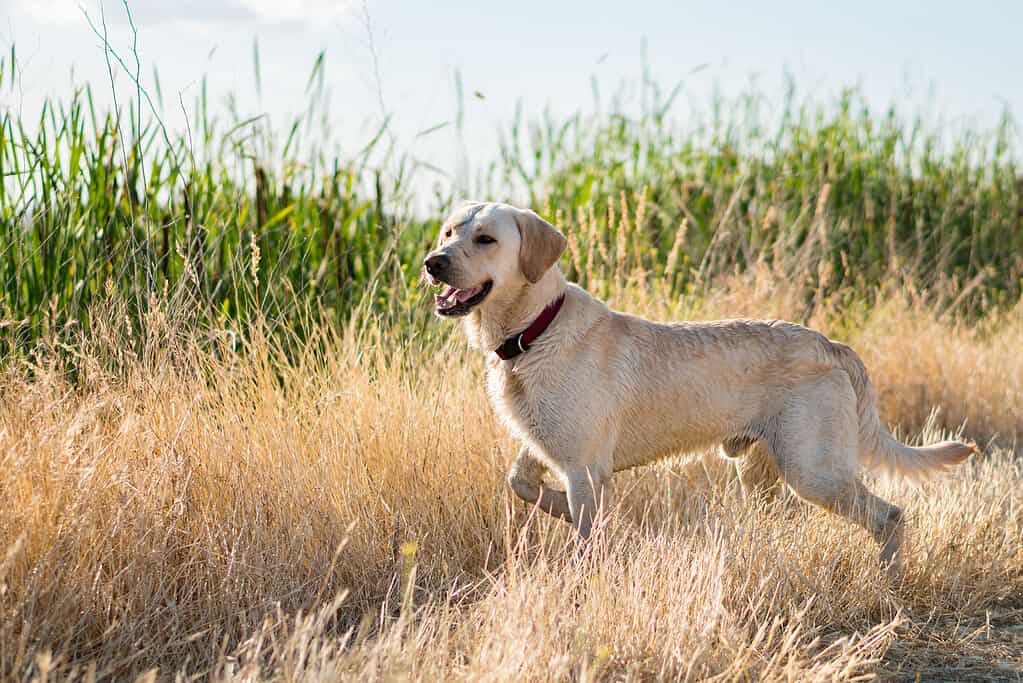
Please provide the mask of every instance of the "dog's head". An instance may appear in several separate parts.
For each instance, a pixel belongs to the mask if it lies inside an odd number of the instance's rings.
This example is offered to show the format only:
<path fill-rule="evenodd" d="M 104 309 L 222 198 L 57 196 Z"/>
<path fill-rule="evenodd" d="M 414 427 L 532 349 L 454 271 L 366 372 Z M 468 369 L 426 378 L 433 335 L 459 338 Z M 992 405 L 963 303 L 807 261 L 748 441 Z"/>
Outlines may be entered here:
<path fill-rule="evenodd" d="M 532 211 L 497 203 L 467 202 L 445 220 L 441 228 L 437 248 L 428 254 L 424 262 L 425 279 L 432 285 L 446 285 L 443 291 L 436 295 L 436 313 L 444 317 L 461 317 L 502 293 L 516 291 L 539 281 L 561 256 L 567 244 L 565 237 L 549 223 Z"/>

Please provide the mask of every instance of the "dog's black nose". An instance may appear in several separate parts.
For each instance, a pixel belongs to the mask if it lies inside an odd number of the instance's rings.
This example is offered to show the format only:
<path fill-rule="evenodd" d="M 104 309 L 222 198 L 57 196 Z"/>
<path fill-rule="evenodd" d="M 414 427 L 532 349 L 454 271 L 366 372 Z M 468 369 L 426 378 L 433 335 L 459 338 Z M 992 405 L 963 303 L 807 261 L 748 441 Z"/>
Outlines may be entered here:
<path fill-rule="evenodd" d="M 444 273 L 448 268 L 450 264 L 450 257 L 444 254 L 436 254 L 426 257 L 424 264 L 428 273 L 434 277 L 438 277 Z"/>

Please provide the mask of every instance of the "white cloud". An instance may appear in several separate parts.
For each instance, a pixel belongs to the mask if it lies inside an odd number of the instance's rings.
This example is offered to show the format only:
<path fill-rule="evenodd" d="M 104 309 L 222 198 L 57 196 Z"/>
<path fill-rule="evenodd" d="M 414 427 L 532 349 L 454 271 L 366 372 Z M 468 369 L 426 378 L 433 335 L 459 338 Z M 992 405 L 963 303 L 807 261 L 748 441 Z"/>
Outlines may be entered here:
<path fill-rule="evenodd" d="M 55 24 L 59 25 L 72 24 L 82 20 L 83 15 L 78 3 L 74 0 L 14 0 L 14 8 L 16 12 L 30 17 L 40 24 Z"/>
<path fill-rule="evenodd" d="M 353 7 L 351 0 L 128 0 L 128 6 L 136 23 L 141 26 L 171 23 L 202 24 L 300 24 L 312 27 L 324 27 L 334 21 L 341 20 L 350 15 Z M 17 11 L 32 18 L 37 23 L 47 25 L 66 25 L 84 22 L 84 11 L 97 21 L 103 9 L 109 23 L 123 24 L 128 22 L 122 0 L 13 0 Z"/>
<path fill-rule="evenodd" d="M 354 4 L 349 0 L 237 0 L 238 4 L 246 8 L 262 21 L 267 23 L 296 22 L 319 24 L 326 22 L 342 19 L 350 15 Z"/>

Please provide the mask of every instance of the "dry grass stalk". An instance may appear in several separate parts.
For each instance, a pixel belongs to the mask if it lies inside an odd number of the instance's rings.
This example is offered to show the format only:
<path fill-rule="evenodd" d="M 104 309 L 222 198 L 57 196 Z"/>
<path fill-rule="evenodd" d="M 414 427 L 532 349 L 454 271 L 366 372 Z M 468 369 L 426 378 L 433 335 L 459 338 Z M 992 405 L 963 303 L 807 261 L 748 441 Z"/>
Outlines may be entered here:
<path fill-rule="evenodd" d="M 874 567 L 873 549 L 862 532 L 793 501 L 770 505 L 744 502 L 718 459 L 661 465 L 617 477 L 617 512 L 589 556 L 574 561 L 567 528 L 518 505 L 505 490 L 503 474 L 515 447 L 496 425 L 484 398 L 477 357 L 465 355 L 459 340 L 422 356 L 369 326 L 337 335 L 324 328 L 306 356 L 288 364 L 264 336 L 241 357 L 226 345 L 203 351 L 164 315 L 151 318 L 164 350 L 141 359 L 121 353 L 121 326 L 98 324 L 83 351 L 87 381 L 72 389 L 56 363 L 7 373 L 0 382 L 0 496 L 1 667 L 6 678 L 65 677 L 94 665 L 97 676 L 122 678 L 150 671 L 203 673 L 217 680 L 372 678 L 548 679 L 693 678 L 830 681 L 900 669 L 931 671 L 947 652 L 1000 648 L 1002 663 L 1023 652 L 996 629 L 946 644 L 958 625 L 1010 618 L 1023 586 L 1022 470 L 1010 451 L 993 447 L 951 479 L 916 490 L 894 483 L 883 494 L 909 510 L 912 541 L 905 584 L 888 587 Z M 884 415 L 914 434 L 966 424 L 970 436 L 999 435 L 1008 446 L 1022 433 L 1023 363 L 1018 352 L 1023 316 L 1014 310 L 980 331 L 951 323 L 895 299 L 852 322 L 823 305 L 810 321 L 856 346 L 876 379 Z M 659 318 L 737 316 L 792 317 L 803 304 L 792 286 L 765 271 L 745 276 L 701 299 L 668 300 L 633 291 L 623 293 L 636 312 Z M 966 670 L 994 675 L 997 657 Z"/>

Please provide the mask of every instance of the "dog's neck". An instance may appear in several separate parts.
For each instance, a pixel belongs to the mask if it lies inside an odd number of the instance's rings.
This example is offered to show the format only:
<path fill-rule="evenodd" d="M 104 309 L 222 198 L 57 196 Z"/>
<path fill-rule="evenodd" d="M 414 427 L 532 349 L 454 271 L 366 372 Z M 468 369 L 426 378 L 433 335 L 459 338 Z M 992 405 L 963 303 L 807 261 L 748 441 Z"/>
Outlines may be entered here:
<path fill-rule="evenodd" d="M 481 350 L 485 353 L 492 352 L 509 337 L 526 329 L 542 312 L 544 308 L 564 293 L 567 286 L 566 279 L 556 266 L 549 269 L 535 284 L 526 284 L 520 289 L 500 297 L 492 295 L 484 304 L 469 314 L 464 320 L 464 327 L 471 346 Z"/>

